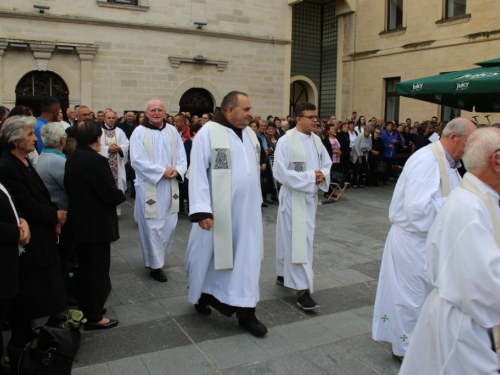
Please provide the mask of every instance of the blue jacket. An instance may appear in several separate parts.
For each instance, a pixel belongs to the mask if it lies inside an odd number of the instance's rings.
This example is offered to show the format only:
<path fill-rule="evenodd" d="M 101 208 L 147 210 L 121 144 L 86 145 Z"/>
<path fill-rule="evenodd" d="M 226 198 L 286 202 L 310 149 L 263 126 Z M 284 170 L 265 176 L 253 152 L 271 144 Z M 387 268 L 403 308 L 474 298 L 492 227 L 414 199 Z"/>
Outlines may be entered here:
<path fill-rule="evenodd" d="M 384 146 L 382 154 L 383 157 L 388 158 L 396 158 L 396 151 L 399 146 L 401 142 L 400 140 L 397 132 L 393 130 L 392 135 L 391 135 L 386 131 L 388 130 L 384 130 L 381 135 L 380 138 L 382 139 Z M 392 144 L 393 144 L 394 148 L 392 149 L 388 147 Z M 392 143 L 394 139 L 398 141 L 398 143 Z"/>
<path fill-rule="evenodd" d="M 48 123 L 48 121 L 41 117 L 39 117 L 35 126 L 35 134 L 37 138 L 36 148 L 39 154 L 41 153 L 44 147 L 43 141 L 41 135 L 41 128 Z"/>

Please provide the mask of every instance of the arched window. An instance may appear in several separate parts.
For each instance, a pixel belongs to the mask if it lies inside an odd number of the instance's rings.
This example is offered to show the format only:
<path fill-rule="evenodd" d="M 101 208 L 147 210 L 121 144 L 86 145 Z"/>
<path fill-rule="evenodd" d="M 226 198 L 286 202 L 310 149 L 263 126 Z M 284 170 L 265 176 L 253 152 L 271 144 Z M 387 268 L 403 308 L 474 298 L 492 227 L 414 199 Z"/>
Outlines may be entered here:
<path fill-rule="evenodd" d="M 44 71 L 33 71 L 26 74 L 19 82 L 16 87 L 16 105 L 24 105 L 33 109 L 35 116 L 40 116 L 40 103 L 43 98 L 49 96 L 53 97 L 59 100 L 64 113 L 69 104 L 68 98 L 69 92 L 65 82 L 55 73 Z"/>
<path fill-rule="evenodd" d="M 308 97 L 307 89 L 303 83 L 299 81 L 296 81 L 291 84 L 290 101 L 290 114 L 293 114 L 294 109 L 296 105 L 301 103 L 308 102 L 309 102 Z"/>
<path fill-rule="evenodd" d="M 214 111 L 214 103 L 210 92 L 204 89 L 200 88 L 191 88 L 184 93 L 181 98 L 179 104 L 180 108 L 180 112 L 190 112 L 191 115 L 198 115 L 200 118 L 203 113 L 210 113 Z"/>

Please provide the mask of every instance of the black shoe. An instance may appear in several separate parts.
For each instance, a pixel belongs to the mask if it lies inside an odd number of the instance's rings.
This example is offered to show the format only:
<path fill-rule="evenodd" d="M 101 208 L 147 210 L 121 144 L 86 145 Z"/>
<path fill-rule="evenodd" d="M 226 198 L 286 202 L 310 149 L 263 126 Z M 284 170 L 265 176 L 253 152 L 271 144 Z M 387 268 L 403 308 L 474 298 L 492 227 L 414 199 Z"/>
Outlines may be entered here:
<path fill-rule="evenodd" d="M 113 328 L 117 326 L 118 324 L 118 320 L 110 319 L 111 320 L 107 323 L 103 324 L 93 323 L 88 322 L 84 324 L 84 331 L 100 330 Z"/>
<path fill-rule="evenodd" d="M 163 269 L 152 269 L 150 273 L 151 277 L 155 280 L 161 282 L 167 282 L 168 279 L 162 270 Z"/>
<path fill-rule="evenodd" d="M 282 286 L 284 286 L 284 277 L 282 276 L 277 276 L 276 280 L 276 284 Z"/>
<path fill-rule="evenodd" d="M 316 309 L 320 307 L 312 298 L 310 295 L 309 291 L 306 291 L 302 296 L 298 298 L 296 304 L 304 310 L 309 311 L 307 310 L 312 310 Z"/>
<path fill-rule="evenodd" d="M 261 207 L 268 207 L 268 204 L 267 203 L 263 203 L 262 202 Z"/>
<path fill-rule="evenodd" d="M 267 329 L 256 317 L 254 313 L 253 315 L 247 318 L 240 318 L 238 319 L 239 323 L 240 326 L 248 330 L 251 334 L 255 336 L 260 337 L 264 336 L 267 332 Z"/>
<path fill-rule="evenodd" d="M 209 305 L 194 304 L 194 307 L 197 312 L 203 315 L 210 315 L 211 313 L 211 309 Z"/>

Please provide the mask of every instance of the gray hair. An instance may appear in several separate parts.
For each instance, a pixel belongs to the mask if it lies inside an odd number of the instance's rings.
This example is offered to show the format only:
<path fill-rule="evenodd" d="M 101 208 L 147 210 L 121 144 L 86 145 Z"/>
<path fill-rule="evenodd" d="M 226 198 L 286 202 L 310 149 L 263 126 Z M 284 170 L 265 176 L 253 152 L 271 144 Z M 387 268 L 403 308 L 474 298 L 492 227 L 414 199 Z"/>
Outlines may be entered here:
<path fill-rule="evenodd" d="M 493 128 L 482 128 L 473 132 L 469 137 L 467 141 L 465 151 L 463 156 L 463 160 L 467 170 L 480 169 L 487 167 L 488 161 L 495 151 L 499 149 L 500 145 L 500 132 Z"/>
<path fill-rule="evenodd" d="M 41 127 L 41 135 L 43 143 L 45 148 L 55 148 L 61 145 L 61 139 L 66 133 L 63 125 L 59 122 L 51 122 Z"/>
<path fill-rule="evenodd" d="M 80 110 L 86 108 L 90 110 L 90 108 L 88 106 L 82 105 L 78 107 L 76 111 L 77 114 L 80 114 Z"/>
<path fill-rule="evenodd" d="M 448 123 L 443 130 L 441 136 L 445 138 L 447 138 L 453 133 L 455 133 L 457 137 L 461 137 L 466 135 L 468 132 L 468 124 L 471 123 L 470 120 L 463 118 L 455 118 Z"/>
<path fill-rule="evenodd" d="M 365 124 L 364 131 L 367 131 L 371 132 L 373 128 L 371 127 L 373 126 L 371 126 L 367 124 L 366 126 Z"/>
<path fill-rule="evenodd" d="M 2 127 L 0 131 L 0 138 L 1 142 L 6 148 L 11 149 L 15 148 L 13 142 L 17 142 L 22 140 L 25 127 L 35 127 L 37 121 L 34 117 L 30 116 L 12 116 L 6 120 Z"/>

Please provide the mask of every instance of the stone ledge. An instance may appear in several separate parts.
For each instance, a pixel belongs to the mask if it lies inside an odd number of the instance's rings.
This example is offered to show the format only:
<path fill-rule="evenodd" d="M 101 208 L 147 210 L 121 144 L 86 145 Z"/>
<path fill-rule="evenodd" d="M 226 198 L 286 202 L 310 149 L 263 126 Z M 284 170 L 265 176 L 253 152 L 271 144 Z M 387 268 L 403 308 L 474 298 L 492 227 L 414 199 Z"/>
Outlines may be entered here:
<path fill-rule="evenodd" d="M 115 3 L 111 3 L 106 0 L 97 0 L 97 5 L 101 7 L 106 7 L 111 8 L 128 10 L 137 11 L 148 11 L 149 9 L 149 0 L 139 0 L 139 1 L 138 5 L 120 4 Z"/>
<path fill-rule="evenodd" d="M 180 66 L 181 62 L 186 63 L 202 64 L 209 65 L 216 65 L 219 72 L 223 72 L 228 64 L 228 60 L 219 60 L 208 58 L 206 58 L 203 56 L 188 57 L 184 56 L 169 56 L 168 58 L 171 64 L 174 69 L 178 68 Z"/>
<path fill-rule="evenodd" d="M 379 33 L 379 36 L 384 37 L 388 37 L 402 35 L 406 33 L 406 27 L 401 27 L 403 28 L 399 28 L 392 30 L 385 30 Z"/>
<path fill-rule="evenodd" d="M 469 22 L 471 18 L 471 14 L 464 14 L 466 15 L 439 20 L 435 22 L 438 27 L 450 26 L 453 25 L 458 24 L 465 23 Z"/>

